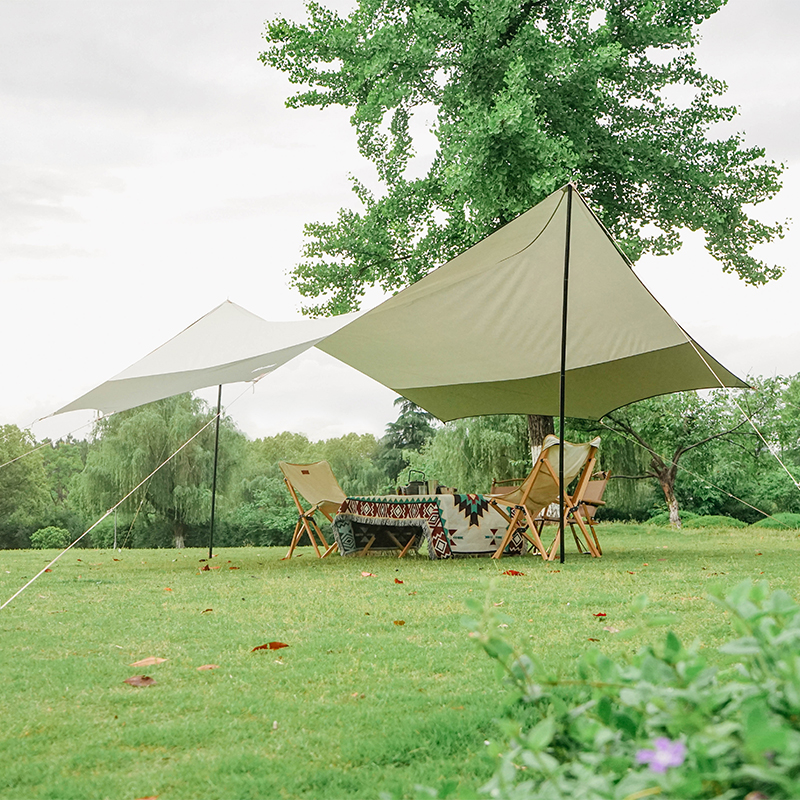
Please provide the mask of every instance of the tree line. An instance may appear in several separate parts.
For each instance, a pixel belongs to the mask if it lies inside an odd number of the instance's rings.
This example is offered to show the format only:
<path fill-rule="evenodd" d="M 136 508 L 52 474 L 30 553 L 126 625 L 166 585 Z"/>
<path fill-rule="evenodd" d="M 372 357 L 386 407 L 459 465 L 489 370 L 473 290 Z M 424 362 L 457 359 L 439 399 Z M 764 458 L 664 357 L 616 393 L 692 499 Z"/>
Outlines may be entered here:
<path fill-rule="evenodd" d="M 214 448 L 213 424 L 194 437 L 214 416 L 211 407 L 188 393 L 100 419 L 89 438 L 37 442 L 30 432 L 9 424 L 0 427 L 0 546 L 0 548 L 59 547 L 73 541 L 140 482 L 145 483 L 93 530 L 85 543 L 97 547 L 164 547 L 203 546 L 208 542 Z M 800 513 L 800 383 L 800 374 L 787 378 L 750 379 L 753 389 L 679 393 L 642 401 L 617 410 L 600 421 L 568 420 L 566 438 L 581 441 L 600 434 L 602 440 L 597 468 L 612 471 L 602 518 L 643 521 L 665 513 L 678 525 L 682 514 L 721 515 L 752 524 L 767 514 Z M 326 459 L 347 495 L 387 495 L 419 473 L 462 492 L 487 493 L 493 480 L 523 477 L 531 467 L 531 441 L 526 417 L 509 415 L 466 418 L 442 425 L 406 399 L 398 397 L 399 417 L 388 425 L 384 437 L 356 433 L 313 442 L 305 434 L 288 432 L 251 441 L 226 415 L 221 421 L 215 538 L 217 546 L 287 545 L 298 513 L 283 483 L 278 461 L 305 463 Z M 190 442 L 148 479 L 156 468 L 191 438 Z"/>

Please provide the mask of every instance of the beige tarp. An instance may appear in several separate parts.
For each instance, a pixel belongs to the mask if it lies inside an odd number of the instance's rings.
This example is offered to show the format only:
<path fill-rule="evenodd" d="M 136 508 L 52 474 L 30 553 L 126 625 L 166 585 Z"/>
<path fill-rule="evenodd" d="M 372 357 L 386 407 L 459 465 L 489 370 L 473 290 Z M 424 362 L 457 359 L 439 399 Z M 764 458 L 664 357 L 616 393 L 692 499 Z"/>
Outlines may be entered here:
<path fill-rule="evenodd" d="M 509 413 L 559 414 L 562 303 L 568 187 L 564 187 L 495 233 L 316 345 L 445 420 L 484 414 Z M 566 389 L 566 416 L 596 419 L 618 407 L 637 400 L 674 391 L 745 384 L 698 346 L 646 289 L 578 192 L 573 189 L 569 285 Z"/>
<path fill-rule="evenodd" d="M 60 413 L 80 409 L 97 409 L 105 413 L 120 411 L 174 395 L 205 387 L 234 382 L 249 382 L 261 377 L 297 356 L 358 315 L 352 314 L 317 320 L 302 320 L 294 322 L 269 322 L 227 300 L 154 351 L 109 380 L 54 413 Z"/>

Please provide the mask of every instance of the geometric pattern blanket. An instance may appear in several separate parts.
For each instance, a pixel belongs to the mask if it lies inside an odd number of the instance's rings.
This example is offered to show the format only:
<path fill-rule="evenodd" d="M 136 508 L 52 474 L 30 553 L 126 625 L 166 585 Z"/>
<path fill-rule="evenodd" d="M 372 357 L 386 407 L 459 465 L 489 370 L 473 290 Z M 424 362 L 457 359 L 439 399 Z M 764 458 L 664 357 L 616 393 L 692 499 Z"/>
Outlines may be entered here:
<path fill-rule="evenodd" d="M 376 538 L 370 550 L 396 549 L 396 539 L 405 544 L 413 534 L 422 534 L 430 559 L 444 559 L 467 555 L 490 555 L 496 550 L 507 528 L 507 521 L 479 494 L 441 494 L 429 496 L 348 497 L 341 506 L 333 524 L 333 533 L 341 555 L 350 555 L 362 550 L 373 534 Z M 506 554 L 519 554 L 522 550 L 522 538 L 516 533 L 507 549 Z"/>

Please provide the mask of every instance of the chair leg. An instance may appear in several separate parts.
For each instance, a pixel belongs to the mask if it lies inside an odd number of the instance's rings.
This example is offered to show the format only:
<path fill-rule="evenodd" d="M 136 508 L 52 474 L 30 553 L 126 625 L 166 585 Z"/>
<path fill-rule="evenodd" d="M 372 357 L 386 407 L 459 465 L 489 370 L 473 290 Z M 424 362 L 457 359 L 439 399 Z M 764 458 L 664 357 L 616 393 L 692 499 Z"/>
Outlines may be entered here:
<path fill-rule="evenodd" d="M 363 549 L 359 554 L 361 556 L 365 556 L 368 552 L 375 541 L 377 536 L 373 535 L 372 536 L 366 545 Z"/>
<path fill-rule="evenodd" d="M 417 538 L 418 534 L 414 533 L 411 537 L 408 542 L 399 554 L 398 558 L 403 558 L 412 546 Z"/>
<path fill-rule="evenodd" d="M 283 560 L 290 559 L 297 545 L 302 531 L 302 526 L 301 521 L 302 520 L 298 519 L 292 537 L 289 550 Z"/>
<path fill-rule="evenodd" d="M 508 545 L 514 532 L 518 525 L 523 512 L 522 508 L 517 508 L 514 512 L 501 542 L 495 553 L 491 557 L 499 560 L 502 556 L 503 552 Z"/>

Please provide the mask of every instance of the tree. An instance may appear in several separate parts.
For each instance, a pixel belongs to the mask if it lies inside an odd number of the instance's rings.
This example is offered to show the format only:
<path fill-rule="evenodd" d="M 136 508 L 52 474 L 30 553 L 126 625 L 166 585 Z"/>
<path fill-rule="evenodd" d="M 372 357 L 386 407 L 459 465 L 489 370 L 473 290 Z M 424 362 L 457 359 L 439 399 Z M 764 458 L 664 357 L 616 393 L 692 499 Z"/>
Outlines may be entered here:
<path fill-rule="evenodd" d="M 663 491 L 671 524 L 679 528 L 681 524 L 676 484 L 681 467 L 678 462 L 686 461 L 689 454 L 696 454 L 691 471 L 706 476 L 713 471 L 715 453 L 708 445 L 724 439 L 729 443 L 734 442 L 734 435 L 757 443 L 756 438 L 743 415 L 728 399 L 729 393 L 717 390 L 704 400 L 697 392 L 685 392 L 653 398 L 635 403 L 613 412 L 604 418 L 605 429 L 639 445 L 646 454 L 646 467 L 640 474 L 630 475 L 615 473 L 615 479 L 655 479 Z M 757 416 L 757 411 L 751 407 L 749 416 Z"/>
<path fill-rule="evenodd" d="M 400 473 L 409 465 L 408 452 L 419 452 L 434 433 L 432 422 L 435 417 L 404 397 L 397 397 L 393 404 L 400 407 L 400 413 L 395 421 L 388 423 L 384 437 L 380 440 L 380 448 L 376 458 L 378 464 L 386 474 L 390 482 L 396 482 Z"/>
<path fill-rule="evenodd" d="M 716 104 L 726 85 L 699 70 L 693 51 L 698 25 L 718 11 L 726 0 L 363 0 L 347 18 L 314 2 L 307 2 L 308 22 L 302 25 L 280 18 L 267 22 L 262 62 L 282 71 L 303 88 L 286 102 L 291 107 L 340 105 L 351 109 L 360 152 L 377 167 L 380 195 L 353 177 L 353 188 L 364 211 L 340 210 L 337 222 L 306 225 L 305 260 L 292 274 L 301 294 L 319 301 L 308 310 L 321 315 L 354 309 L 368 284 L 393 290 L 412 282 L 515 217 L 573 178 L 632 261 L 645 252 L 665 254 L 680 248 L 679 229 L 705 230 L 707 248 L 726 270 L 755 285 L 779 276 L 782 270 L 759 261 L 749 253 L 755 245 L 783 235 L 782 225 L 765 225 L 749 217 L 744 208 L 772 197 L 780 188 L 781 165 L 765 161 L 763 149 L 743 146 L 741 136 L 711 139 L 710 126 L 734 118 L 737 109 Z M 414 130 L 427 112 L 439 147 L 425 175 L 414 178 Z M 683 103 L 668 99 L 673 86 L 691 92 L 691 99 Z"/>
<path fill-rule="evenodd" d="M 322 316 L 355 309 L 370 284 L 391 292 L 415 281 L 543 199 L 549 193 L 573 179 L 632 262 L 644 253 L 669 254 L 680 248 L 680 229 L 704 230 L 707 248 L 726 270 L 755 285 L 780 276 L 782 268 L 765 264 L 750 254 L 755 246 L 783 235 L 783 225 L 768 225 L 749 217 L 746 208 L 776 195 L 783 166 L 765 160 L 762 148 L 744 146 L 741 135 L 712 139 L 710 127 L 734 119 L 736 108 L 716 104 L 726 85 L 699 70 L 693 50 L 699 25 L 723 7 L 727 0 L 361 0 L 348 18 L 309 0 L 305 25 L 278 18 L 267 23 L 262 62 L 281 71 L 302 88 L 286 101 L 289 107 L 349 107 L 361 154 L 375 165 L 380 188 L 375 192 L 354 176 L 351 183 L 362 210 L 340 209 L 336 222 L 307 223 L 303 259 L 291 276 L 301 295 L 314 300 L 306 312 Z M 425 175 L 414 161 L 415 138 L 427 115 L 438 146 Z M 552 419 L 529 418 L 532 446 L 552 430 Z M 692 96 L 683 103 L 669 99 L 674 87 Z"/>
<path fill-rule="evenodd" d="M 518 415 L 493 415 L 456 420 L 438 428 L 419 454 L 410 452 L 410 465 L 446 485 L 455 487 L 464 492 L 488 492 L 493 479 L 521 478 L 531 470 L 531 464 L 526 425 L 523 417 Z"/>
<path fill-rule="evenodd" d="M 50 502 L 41 451 L 31 452 L 38 446 L 30 432 L 9 424 L 0 426 L 0 480 L 0 548 L 27 547 L 29 533 L 35 529 L 37 520 L 47 508 Z"/>
<path fill-rule="evenodd" d="M 212 413 L 204 402 L 187 393 L 118 413 L 100 420 L 97 425 L 85 469 L 74 489 L 84 507 L 99 512 L 112 507 L 201 429 L 212 417 Z M 214 455 L 214 425 L 210 426 L 149 479 L 146 484 L 123 505 L 123 510 L 132 511 L 144 503 L 169 526 L 173 546 L 184 547 L 189 526 L 207 522 L 210 516 L 211 484 Z M 220 438 L 218 498 L 222 497 L 228 485 L 236 481 L 235 456 L 243 437 L 228 419 L 223 418 L 220 430 Z"/>

